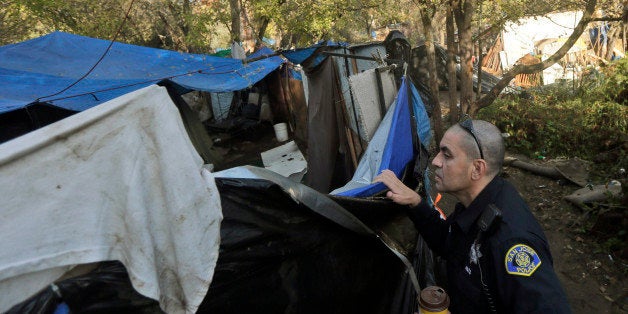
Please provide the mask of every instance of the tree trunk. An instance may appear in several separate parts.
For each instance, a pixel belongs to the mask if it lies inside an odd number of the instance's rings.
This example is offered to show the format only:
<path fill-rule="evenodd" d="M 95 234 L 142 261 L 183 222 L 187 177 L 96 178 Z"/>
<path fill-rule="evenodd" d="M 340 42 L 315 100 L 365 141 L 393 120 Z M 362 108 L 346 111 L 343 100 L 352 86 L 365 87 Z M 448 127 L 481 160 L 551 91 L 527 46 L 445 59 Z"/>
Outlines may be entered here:
<path fill-rule="evenodd" d="M 457 47 L 455 39 L 455 28 L 452 9 L 448 7 L 446 21 L 447 45 L 447 71 L 449 95 L 449 118 L 452 125 L 459 121 L 460 115 L 458 107 L 457 88 L 456 61 Z"/>
<path fill-rule="evenodd" d="M 511 69 L 511 70 L 504 74 L 498 83 L 483 97 L 473 104 L 469 113 L 471 116 L 481 109 L 490 105 L 499 95 L 504 88 L 507 87 L 511 80 L 518 74 L 530 74 L 539 72 L 549 67 L 562 59 L 569 50 L 576 42 L 585 30 L 594 11 L 598 0 L 587 0 L 586 8 L 581 19 L 568 39 L 553 55 L 540 63 L 526 66 L 521 64 L 516 64 Z"/>
<path fill-rule="evenodd" d="M 263 39 L 268 26 L 270 22 L 270 19 L 268 18 L 263 18 L 263 20 L 260 26 L 257 36 L 256 40 L 258 41 L 257 44 L 260 45 L 263 43 Z"/>
<path fill-rule="evenodd" d="M 455 20 L 458 27 L 459 45 L 459 53 L 461 60 L 460 102 L 462 113 L 469 113 L 474 98 L 473 89 L 473 68 L 472 63 L 473 47 L 471 23 L 473 18 L 475 0 L 455 0 L 452 1 Z"/>
<path fill-rule="evenodd" d="M 190 4 L 190 0 L 183 0 L 182 7 L 182 16 L 180 21 L 179 22 L 179 26 L 185 38 L 189 33 L 190 29 L 190 24 L 189 22 L 192 15 L 191 5 Z"/>
<path fill-rule="evenodd" d="M 241 14 L 240 0 L 229 0 L 231 12 L 231 36 L 233 41 L 240 42 L 241 38 L 241 24 L 240 20 Z"/>
<path fill-rule="evenodd" d="M 442 116 L 439 98 L 438 75 L 436 67 L 434 40 L 433 42 L 434 34 L 432 20 L 434 16 L 435 8 L 423 8 L 419 10 L 424 30 L 426 41 L 425 41 L 427 56 L 427 61 L 429 77 L 429 86 L 434 100 L 432 118 L 435 136 L 435 142 L 439 143 L 443 136 Z"/>
<path fill-rule="evenodd" d="M 617 27 L 612 27 L 609 31 L 607 37 L 608 42 L 607 44 L 607 48 L 606 55 L 603 57 L 607 60 L 612 60 L 615 44 L 617 38 L 620 38 L 619 32 L 621 28 L 620 23 L 617 23 Z"/>

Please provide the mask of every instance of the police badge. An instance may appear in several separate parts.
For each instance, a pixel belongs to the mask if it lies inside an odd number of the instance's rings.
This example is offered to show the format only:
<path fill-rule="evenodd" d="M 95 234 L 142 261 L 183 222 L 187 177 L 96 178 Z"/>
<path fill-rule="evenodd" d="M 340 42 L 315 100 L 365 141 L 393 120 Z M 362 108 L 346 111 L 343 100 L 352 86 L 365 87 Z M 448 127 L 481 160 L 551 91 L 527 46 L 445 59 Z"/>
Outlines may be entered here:
<path fill-rule="evenodd" d="M 509 274 L 523 276 L 531 276 L 540 265 L 541 261 L 537 253 L 529 246 L 522 244 L 516 244 L 507 251 L 505 258 L 505 262 L 506 270 Z"/>

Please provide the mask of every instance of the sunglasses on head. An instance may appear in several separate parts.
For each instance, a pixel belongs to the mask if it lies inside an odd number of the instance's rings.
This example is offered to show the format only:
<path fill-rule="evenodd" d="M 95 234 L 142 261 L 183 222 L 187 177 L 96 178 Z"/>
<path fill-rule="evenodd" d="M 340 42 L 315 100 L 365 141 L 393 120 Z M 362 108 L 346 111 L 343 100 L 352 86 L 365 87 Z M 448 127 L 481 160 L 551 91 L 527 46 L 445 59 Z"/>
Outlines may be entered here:
<path fill-rule="evenodd" d="M 475 133 L 473 126 L 472 120 L 470 117 L 466 116 L 465 115 L 465 119 L 459 122 L 459 125 L 464 129 L 470 133 L 475 141 L 479 149 L 481 159 L 484 159 L 482 147 L 478 138 Z"/>

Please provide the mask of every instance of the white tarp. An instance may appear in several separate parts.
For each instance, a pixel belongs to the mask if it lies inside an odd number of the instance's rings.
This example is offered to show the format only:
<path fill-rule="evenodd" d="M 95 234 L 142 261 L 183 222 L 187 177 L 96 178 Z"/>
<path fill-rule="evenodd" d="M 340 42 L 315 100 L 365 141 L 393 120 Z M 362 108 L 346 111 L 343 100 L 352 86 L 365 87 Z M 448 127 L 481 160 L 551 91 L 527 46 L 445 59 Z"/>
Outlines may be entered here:
<path fill-rule="evenodd" d="M 177 109 L 164 88 L 153 85 L 110 101 L 0 145 L 0 288 L 0 313 L 40 290 L 76 265 L 108 260 L 119 260 L 124 264 L 135 289 L 143 295 L 158 300 L 162 309 L 169 313 L 193 313 L 206 295 L 217 260 L 222 214 L 219 196 L 212 174 L 202 168 L 202 160 L 189 140 Z"/>
<path fill-rule="evenodd" d="M 380 103 L 380 92 L 377 81 L 377 75 L 380 75 L 381 80 L 384 105 L 386 110 L 390 107 L 390 105 L 394 100 L 397 93 L 397 89 L 392 71 L 387 70 L 380 73 L 377 69 L 369 69 L 349 77 L 349 83 L 353 92 L 358 119 L 361 138 L 367 142 L 371 141 L 376 130 L 385 112 L 383 114 Z"/>

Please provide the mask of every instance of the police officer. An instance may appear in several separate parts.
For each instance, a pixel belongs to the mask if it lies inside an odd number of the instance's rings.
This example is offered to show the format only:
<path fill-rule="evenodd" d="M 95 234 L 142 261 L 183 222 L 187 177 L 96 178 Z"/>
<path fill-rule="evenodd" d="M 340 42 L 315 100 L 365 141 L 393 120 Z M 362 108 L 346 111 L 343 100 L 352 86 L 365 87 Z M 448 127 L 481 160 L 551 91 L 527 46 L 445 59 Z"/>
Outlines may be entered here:
<path fill-rule="evenodd" d="M 505 152 L 500 130 L 490 122 L 468 119 L 449 128 L 441 140 L 438 153 L 432 163 L 435 168 L 435 186 L 438 191 L 452 194 L 459 201 L 453 213 L 444 220 L 440 218 L 439 213 L 424 202 L 416 192 L 403 184 L 390 170 L 384 170 L 373 182 L 381 182 L 388 187 L 387 197 L 399 204 L 408 206 L 408 215 L 431 249 L 446 260 L 448 284 L 447 289 L 451 299 L 449 310 L 454 313 L 571 313 L 570 308 L 564 292 L 554 271 L 552 259 L 547 241 L 542 229 L 513 185 L 499 176 Z"/>

